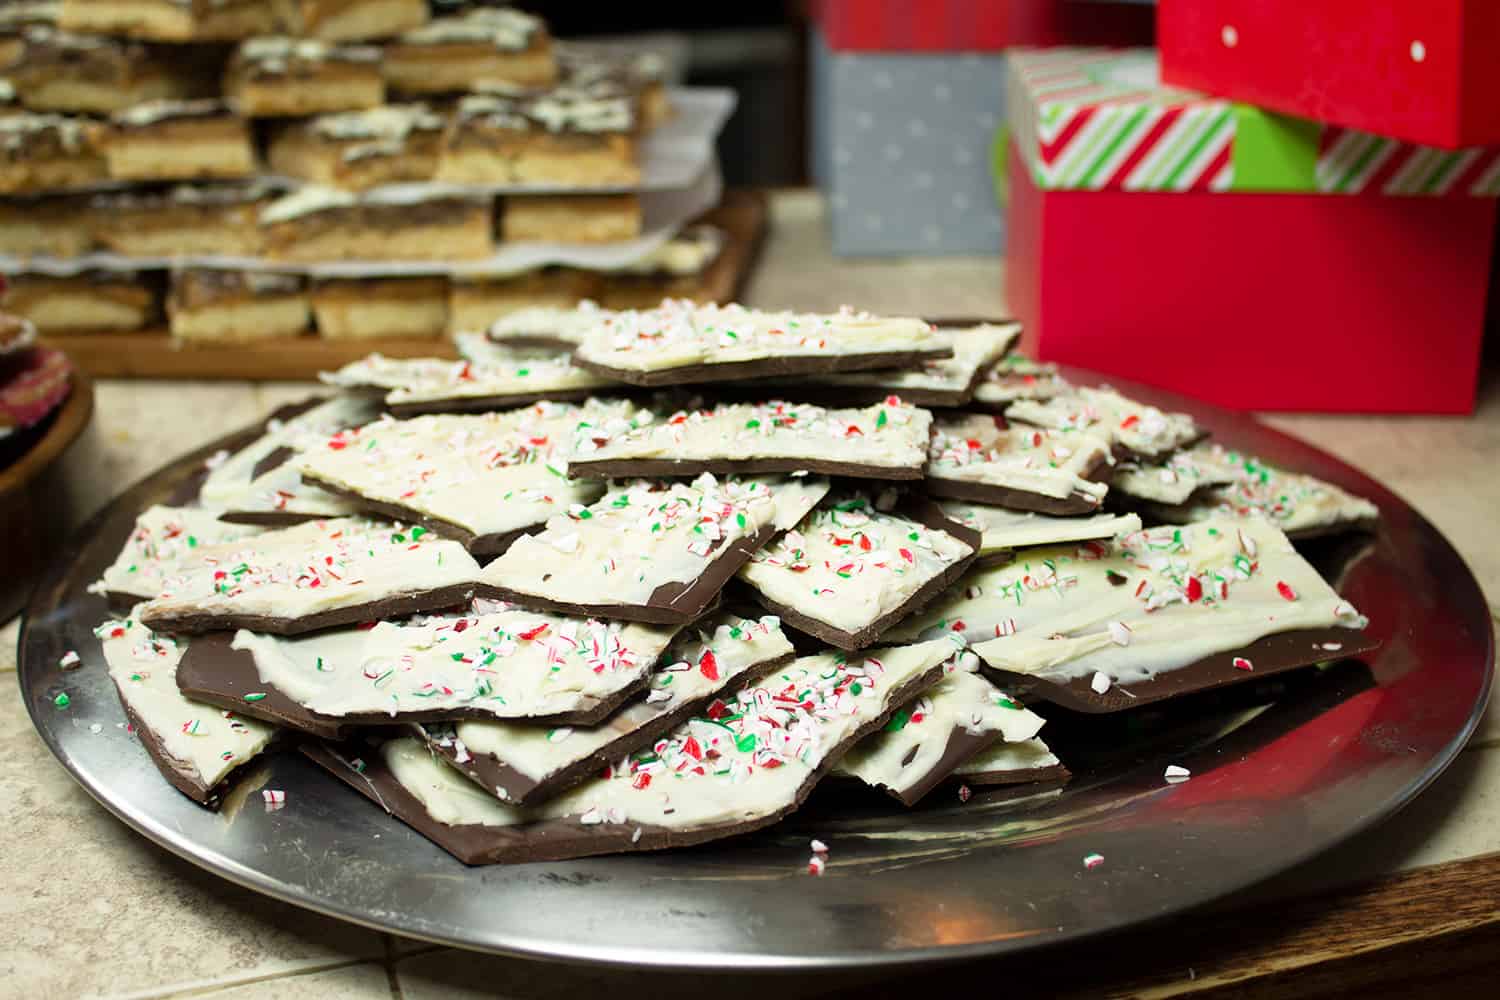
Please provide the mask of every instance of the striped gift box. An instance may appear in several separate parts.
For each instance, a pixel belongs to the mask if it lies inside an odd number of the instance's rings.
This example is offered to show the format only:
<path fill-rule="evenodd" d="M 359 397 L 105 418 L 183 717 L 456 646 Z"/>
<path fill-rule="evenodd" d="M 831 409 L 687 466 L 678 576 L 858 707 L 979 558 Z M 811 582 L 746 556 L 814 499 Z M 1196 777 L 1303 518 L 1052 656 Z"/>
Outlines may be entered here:
<path fill-rule="evenodd" d="M 1309 193 L 1495 197 L 1500 194 L 1500 149 L 1443 150 L 1290 117 L 1161 84 L 1154 49 L 1053 48 L 1010 53 L 1007 119 L 1033 182 L 1042 190 L 1099 190 L 1177 192 L 1273 191 Z"/>

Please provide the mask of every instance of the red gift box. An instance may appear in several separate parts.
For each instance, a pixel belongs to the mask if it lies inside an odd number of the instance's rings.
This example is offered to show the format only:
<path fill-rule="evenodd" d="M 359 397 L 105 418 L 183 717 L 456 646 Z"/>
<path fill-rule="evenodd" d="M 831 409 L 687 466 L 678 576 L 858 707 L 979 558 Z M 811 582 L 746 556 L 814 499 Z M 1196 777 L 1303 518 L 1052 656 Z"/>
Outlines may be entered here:
<path fill-rule="evenodd" d="M 1492 0 L 1292 0 L 1160 0 L 1157 31 L 1163 82 L 1350 128 L 1446 148 L 1500 144 L 1500 2 Z"/>
<path fill-rule="evenodd" d="M 1349 197 L 1306 194 L 1041 190 L 1012 147 L 1009 158 L 1007 298 L 1013 314 L 1025 324 L 1021 348 L 1036 358 L 1084 366 L 1240 409 L 1460 413 L 1473 409 L 1496 212 L 1493 199 Z"/>
<path fill-rule="evenodd" d="M 1059 0 L 813 0 L 813 14 L 830 48 L 837 52 L 994 52 L 1017 45 L 1091 44 L 1118 45 L 1150 44 L 1154 27 L 1151 9 L 1139 5 Z"/>

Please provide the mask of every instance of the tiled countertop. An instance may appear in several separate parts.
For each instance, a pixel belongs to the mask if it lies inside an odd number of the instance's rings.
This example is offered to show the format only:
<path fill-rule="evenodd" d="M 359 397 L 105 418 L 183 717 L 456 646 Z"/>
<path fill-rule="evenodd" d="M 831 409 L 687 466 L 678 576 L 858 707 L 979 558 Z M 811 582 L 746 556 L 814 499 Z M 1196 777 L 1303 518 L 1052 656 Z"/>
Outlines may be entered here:
<path fill-rule="evenodd" d="M 273 901 L 209 875 L 137 836 L 92 801 L 50 756 L 29 724 L 16 689 L 16 621 L 0 628 L 0 946 L 0 996 L 209 996 L 237 1000 L 265 997 L 452 997 L 494 992 L 516 997 L 553 997 L 600 989 L 621 997 L 762 992 L 766 986 L 734 980 L 566 969 L 534 962 L 482 956 L 392 938 Z M 1436 523 L 1465 555 L 1495 610 L 1500 608 L 1500 538 L 1491 527 L 1500 504 L 1500 476 L 1492 462 L 1500 450 L 1500 372 L 1488 372 L 1478 415 L 1468 419 L 1283 416 L 1267 418 L 1273 426 L 1308 439 L 1384 481 Z M 745 298 L 753 304 L 789 304 L 815 309 L 853 303 L 875 311 L 979 316 L 1004 314 L 1000 263 L 990 258 L 842 262 L 830 257 L 817 196 L 798 192 L 773 198 L 773 232 Z M 70 456 L 70 478 L 89 510 L 170 459 L 308 392 L 307 384 L 105 382 L 98 385 L 96 424 Z M 1492 712 L 1465 754 L 1415 806 L 1338 852 L 1254 890 L 1257 897 L 1300 895 L 1320 886 L 1500 851 L 1500 719 Z M 858 990 L 858 980 L 779 979 L 777 994 L 797 996 L 826 989 Z"/>

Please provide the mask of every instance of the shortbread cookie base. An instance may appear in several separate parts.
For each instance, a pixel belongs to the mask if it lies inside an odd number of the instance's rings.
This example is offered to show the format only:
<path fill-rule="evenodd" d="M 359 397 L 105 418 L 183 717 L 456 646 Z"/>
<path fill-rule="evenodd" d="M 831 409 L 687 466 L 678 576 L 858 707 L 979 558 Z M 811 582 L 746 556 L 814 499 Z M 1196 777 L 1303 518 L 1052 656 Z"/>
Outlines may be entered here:
<path fill-rule="evenodd" d="M 327 339 L 361 339 L 395 337 L 436 337 L 441 335 L 447 324 L 447 281 L 442 278 L 417 278 L 413 279 L 354 281 L 329 281 L 315 286 L 312 295 L 312 306 L 319 334 Z"/>
<path fill-rule="evenodd" d="M 231 76 L 225 83 L 225 97 L 235 102 L 241 113 L 254 117 L 304 116 L 367 109 L 379 106 L 385 102 L 385 85 L 378 67 L 371 65 L 324 67 L 310 75 L 296 78 L 258 79 Z"/>
<path fill-rule="evenodd" d="M 186 341 L 240 343 L 294 337 L 308 333 L 310 329 L 310 309 L 305 295 L 295 295 L 270 301 L 249 301 L 235 304 L 211 305 L 187 309 L 168 307 L 170 331 L 173 337 Z"/>
<path fill-rule="evenodd" d="M 391 260 L 433 260 L 485 258 L 494 253 L 488 210 L 477 208 L 460 221 L 441 224 L 413 224 L 399 228 L 372 226 L 354 219 L 330 220 L 307 217 L 263 227 L 267 256 L 277 260 L 314 263 L 323 261 L 358 260 L 374 257 Z"/>
<path fill-rule="evenodd" d="M 425 0 L 274 0 L 277 6 L 283 13 L 283 20 L 297 29 L 294 33 L 326 41 L 358 41 L 391 37 L 425 24 L 430 16 Z"/>
<path fill-rule="evenodd" d="M 145 135 L 114 134 L 106 145 L 105 154 L 110 176 L 121 180 L 229 179 L 247 177 L 255 171 L 254 157 L 247 130 L 242 126 L 226 130 L 216 123 L 211 128 L 202 130 L 180 127 L 170 138 Z"/>
<path fill-rule="evenodd" d="M 590 187 L 637 185 L 641 179 L 634 137 L 622 134 L 587 134 L 571 133 L 552 135 L 516 132 L 514 138 L 492 139 L 490 134 L 466 139 L 461 130 L 442 152 L 435 177 L 440 181 L 469 184 L 550 183 Z"/>
<path fill-rule="evenodd" d="M 635 194 L 605 196 L 556 196 L 516 197 L 505 200 L 502 206 L 500 223 L 503 240 L 509 242 L 540 241 L 546 242 L 601 243 L 625 241 L 639 236 L 642 222 L 640 200 Z"/>
<path fill-rule="evenodd" d="M 276 24 L 270 4 L 262 0 L 230 0 L 195 13 L 183 5 L 166 0 L 64 0 L 59 25 L 66 30 L 83 33 L 122 34 L 130 37 L 168 41 L 232 40 L 274 32 Z"/>
<path fill-rule="evenodd" d="M 405 94 L 458 93 L 475 89 L 476 84 L 496 82 L 524 87 L 546 87 L 556 82 L 557 70 L 548 45 L 544 42 L 526 51 L 511 53 L 496 51 L 493 46 L 468 44 L 416 45 L 394 43 L 386 47 L 382 68 L 391 90 Z"/>

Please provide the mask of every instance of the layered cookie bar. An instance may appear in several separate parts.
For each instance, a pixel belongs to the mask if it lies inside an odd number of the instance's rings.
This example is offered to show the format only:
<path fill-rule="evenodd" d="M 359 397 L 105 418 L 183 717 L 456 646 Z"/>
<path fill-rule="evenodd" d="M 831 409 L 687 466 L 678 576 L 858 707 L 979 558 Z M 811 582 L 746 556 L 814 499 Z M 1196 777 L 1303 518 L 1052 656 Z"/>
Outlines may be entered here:
<path fill-rule="evenodd" d="M 449 279 L 448 332 L 484 331 L 501 318 L 530 308 L 549 307 L 570 309 L 583 300 L 595 297 L 599 280 L 597 273 L 568 267 L 548 266 L 511 274 L 474 274 L 454 275 Z"/>
<path fill-rule="evenodd" d="M 79 32 L 124 35 L 139 38 L 173 42 L 234 40 L 273 32 L 277 25 L 272 8 L 274 0 L 62 0 L 60 23 L 63 28 Z"/>
<path fill-rule="evenodd" d="M 372 108 L 384 103 L 385 89 L 380 67 L 381 51 L 373 46 L 331 45 L 314 40 L 272 36 L 249 39 L 239 45 L 225 72 L 223 91 L 242 113 L 253 117 L 305 115 Z"/>
<path fill-rule="evenodd" d="M 62 196 L 5 200 L 0 202 L 0 253 L 22 257 L 41 255 L 67 258 L 83 254 L 92 247 L 95 238 L 90 225 L 91 215 L 87 196 L 64 195 Z"/>
<path fill-rule="evenodd" d="M 187 98 L 196 91 L 192 60 L 174 59 L 139 42 L 77 34 L 37 26 L 22 33 L 20 54 L 0 69 L 14 88 L 19 103 L 32 110 L 77 113 L 109 114 L 147 101 Z"/>
<path fill-rule="evenodd" d="M 88 119 L 59 115 L 22 112 L 0 116 L 0 194 L 39 193 L 83 187 L 106 180 L 108 174 L 105 161 L 99 152 L 100 126 Z"/>
<path fill-rule="evenodd" d="M 826 315 L 752 310 L 739 305 L 702 305 L 671 299 L 652 310 L 607 313 L 589 325 L 574 356 L 580 364 L 607 376 L 642 386 L 728 381 L 749 377 L 776 376 L 890 368 L 952 355 L 952 344 L 921 319 L 880 317 L 848 310 Z"/>
<path fill-rule="evenodd" d="M 687 227 L 642 259 L 622 267 L 607 269 L 600 273 L 600 288 L 593 296 L 609 309 L 648 309 L 657 307 L 665 298 L 697 298 L 703 273 L 719 256 L 726 240 L 723 231 L 711 225 L 700 224 Z"/>
<path fill-rule="evenodd" d="M 390 183 L 428 180 L 436 169 L 446 118 L 423 104 L 407 104 L 321 116 L 306 122 L 281 127 L 273 133 L 268 149 L 268 160 L 273 171 L 331 187 L 358 190 Z"/>
<path fill-rule="evenodd" d="M 8 66 L 20 56 L 24 48 L 24 36 L 27 30 L 36 27 L 56 27 L 61 9 L 61 0 L 12 0 L 0 7 L 0 67 Z"/>
<path fill-rule="evenodd" d="M 257 167 L 248 123 L 218 100 L 182 102 L 170 101 L 144 103 L 112 116 L 110 134 L 104 150 L 111 178 L 138 180 L 178 180 L 198 178 L 238 178 L 250 175 Z"/>
<path fill-rule="evenodd" d="M 636 134 L 639 122 L 632 97 L 616 94 L 601 96 L 572 88 L 560 87 L 538 93 L 474 95 L 461 100 L 447 135 L 436 177 L 447 182 L 477 184 L 543 183 L 584 187 L 625 186 L 640 183 Z"/>
<path fill-rule="evenodd" d="M 312 288 L 312 307 L 320 337 L 332 339 L 359 339 L 401 337 L 438 337 L 447 325 L 447 278 L 439 277 L 348 278 L 317 281 Z"/>
<path fill-rule="evenodd" d="M 583 195 L 521 195 L 504 198 L 500 211 L 501 239 L 506 242 L 608 243 L 633 239 L 640 234 L 642 218 L 639 196 L 635 194 L 587 194 Z"/>
<path fill-rule="evenodd" d="M 166 307 L 172 336 L 185 341 L 239 342 L 299 336 L 309 331 L 311 313 L 304 279 L 299 276 L 255 271 L 189 269 L 173 272 Z"/>
<path fill-rule="evenodd" d="M 490 199 L 439 195 L 361 199 L 352 194 L 331 188 L 308 187 L 276 201 L 261 211 L 260 224 L 267 256 L 280 260 L 303 262 L 350 260 L 377 257 L 381 259 L 432 260 L 473 259 L 493 254 Z"/>
<path fill-rule="evenodd" d="M 259 209 L 273 198 L 273 189 L 258 181 L 173 186 L 165 189 L 133 191 L 95 195 L 90 204 L 93 237 L 104 247 L 131 256 L 223 255 L 252 257 L 260 252 Z"/>
<path fill-rule="evenodd" d="M 425 24 L 429 18 L 429 9 L 425 0 L 258 0 L 275 10 L 280 27 L 289 34 L 329 41 L 357 41 L 386 38 L 397 35 Z"/>
<path fill-rule="evenodd" d="M 672 116 L 672 110 L 665 83 L 666 64 L 658 53 L 647 50 L 631 50 L 626 47 L 607 42 L 569 41 L 556 43 L 554 47 L 561 82 L 569 86 L 600 92 L 617 91 L 630 94 L 636 99 L 643 130 L 649 131 Z"/>
<path fill-rule="evenodd" d="M 160 315 L 161 290 L 155 277 L 140 272 L 122 271 L 89 271 L 77 275 L 57 276 L 38 274 L 21 274 L 10 276 L 5 308 L 29 320 L 45 333 L 56 335 L 71 332 L 103 332 L 139 330 L 157 321 Z"/>
<path fill-rule="evenodd" d="M 541 87 L 553 84 L 558 74 L 546 25 L 541 19 L 508 7 L 479 7 L 456 16 L 440 17 L 421 27 L 402 34 L 386 45 L 382 69 L 392 90 L 412 94 L 460 92 L 475 89 L 475 85 L 495 82 L 522 87 Z"/>

